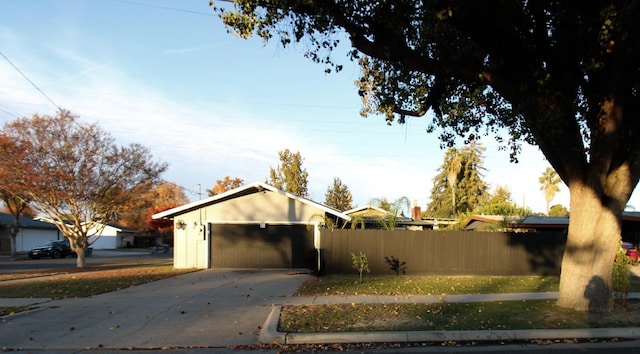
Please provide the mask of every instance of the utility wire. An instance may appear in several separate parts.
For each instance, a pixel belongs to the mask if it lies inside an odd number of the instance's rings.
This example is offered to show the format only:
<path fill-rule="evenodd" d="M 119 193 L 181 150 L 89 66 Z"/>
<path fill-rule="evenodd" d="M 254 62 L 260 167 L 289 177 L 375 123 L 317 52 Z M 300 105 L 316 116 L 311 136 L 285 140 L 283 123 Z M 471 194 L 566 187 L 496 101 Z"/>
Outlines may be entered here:
<path fill-rule="evenodd" d="M 172 11 L 181 12 L 200 15 L 209 16 L 213 16 L 215 15 L 211 13 L 207 13 L 198 11 L 188 10 L 177 8 L 163 6 L 144 3 L 134 1 L 122 0 L 111 0 L 114 1 L 128 4 L 155 8 L 162 9 Z"/>
<path fill-rule="evenodd" d="M 62 108 L 59 106 L 48 96 L 31 80 L 6 56 L 0 50 L 0 55 L 19 73 L 37 90 L 51 103 L 59 110 L 62 111 Z"/>
<path fill-rule="evenodd" d="M 1 107 L 4 107 L 2 108 L 0 108 L 0 111 L 2 111 L 16 118 L 20 118 L 19 113 L 13 110 L 9 107 L 3 104 L 0 104 Z"/>
<path fill-rule="evenodd" d="M 9 111 L 5 109 L 1 108 L 0 107 L 0 111 L 4 112 L 14 117 L 19 119 L 20 117 L 12 112 Z"/>

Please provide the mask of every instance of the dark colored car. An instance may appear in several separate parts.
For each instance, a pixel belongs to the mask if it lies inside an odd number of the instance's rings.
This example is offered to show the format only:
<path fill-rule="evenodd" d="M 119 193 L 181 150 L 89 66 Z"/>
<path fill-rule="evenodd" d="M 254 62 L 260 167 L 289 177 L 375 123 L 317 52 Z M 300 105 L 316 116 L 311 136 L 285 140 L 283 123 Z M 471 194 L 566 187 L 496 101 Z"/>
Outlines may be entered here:
<path fill-rule="evenodd" d="M 621 247 L 625 250 L 626 254 L 630 259 L 630 260 L 634 262 L 638 262 L 639 258 L 639 256 L 638 249 L 631 243 L 627 242 L 623 242 Z"/>
<path fill-rule="evenodd" d="M 43 245 L 36 247 L 32 248 L 28 253 L 29 258 L 36 259 L 43 257 L 60 258 L 64 258 L 72 253 L 69 244 L 67 240 L 53 240 L 47 242 Z"/>

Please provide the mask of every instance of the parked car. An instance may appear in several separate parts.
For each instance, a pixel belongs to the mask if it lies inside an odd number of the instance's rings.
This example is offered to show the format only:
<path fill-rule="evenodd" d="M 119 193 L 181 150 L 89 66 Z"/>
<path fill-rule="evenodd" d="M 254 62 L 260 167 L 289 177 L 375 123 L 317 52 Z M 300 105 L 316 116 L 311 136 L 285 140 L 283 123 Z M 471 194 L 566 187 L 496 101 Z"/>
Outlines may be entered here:
<path fill-rule="evenodd" d="M 36 259 L 43 257 L 60 258 L 64 258 L 72 253 L 69 243 L 66 239 L 64 240 L 52 240 L 47 242 L 43 245 L 32 248 L 28 253 L 29 258 Z"/>
<path fill-rule="evenodd" d="M 630 258 L 630 260 L 634 262 L 638 262 L 639 258 L 639 254 L 638 250 L 632 243 L 628 242 L 622 242 L 622 247 L 625 251 L 626 255 Z"/>

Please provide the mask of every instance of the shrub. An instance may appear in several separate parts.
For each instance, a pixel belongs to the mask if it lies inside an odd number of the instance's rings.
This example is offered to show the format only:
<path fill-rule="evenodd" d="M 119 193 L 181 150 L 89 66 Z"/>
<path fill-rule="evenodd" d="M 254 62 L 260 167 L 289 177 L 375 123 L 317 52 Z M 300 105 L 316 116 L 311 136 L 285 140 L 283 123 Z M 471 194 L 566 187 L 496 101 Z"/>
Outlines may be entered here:
<path fill-rule="evenodd" d="M 614 264 L 612 278 L 614 298 L 623 301 L 621 302 L 626 302 L 630 288 L 630 277 L 629 270 L 632 263 L 631 259 L 626 254 L 625 250 L 619 245 Z"/>
<path fill-rule="evenodd" d="M 385 256 L 385 260 L 388 265 L 389 265 L 391 270 L 395 272 L 398 277 L 400 273 L 405 274 L 406 274 L 406 262 L 402 261 L 402 262 L 397 258 L 393 256 L 389 257 Z"/>

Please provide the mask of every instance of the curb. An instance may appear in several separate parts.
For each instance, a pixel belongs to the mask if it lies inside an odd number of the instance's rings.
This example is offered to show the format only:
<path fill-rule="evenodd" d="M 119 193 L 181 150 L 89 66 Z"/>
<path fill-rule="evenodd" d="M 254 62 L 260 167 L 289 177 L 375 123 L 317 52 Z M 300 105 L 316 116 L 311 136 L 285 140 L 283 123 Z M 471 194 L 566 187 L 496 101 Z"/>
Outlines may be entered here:
<path fill-rule="evenodd" d="M 28 316 L 34 313 L 42 311 L 48 309 L 45 307 L 39 307 L 31 310 L 19 312 L 12 314 L 0 316 L 0 322 L 6 322 L 16 318 L 27 316 Z"/>
<path fill-rule="evenodd" d="M 349 343 L 403 343 L 426 342 L 445 342 L 449 341 L 464 342 L 472 341 L 481 342 L 511 341 L 569 339 L 604 339 L 613 338 L 640 339 L 640 327 L 565 329 L 538 329 L 516 330 L 482 330 L 460 331 L 400 331 L 378 332 L 343 332 L 321 333 L 302 333 L 280 332 L 277 329 L 282 306 L 274 306 L 265 321 L 258 337 L 258 342 L 266 344 L 326 344 Z"/>

